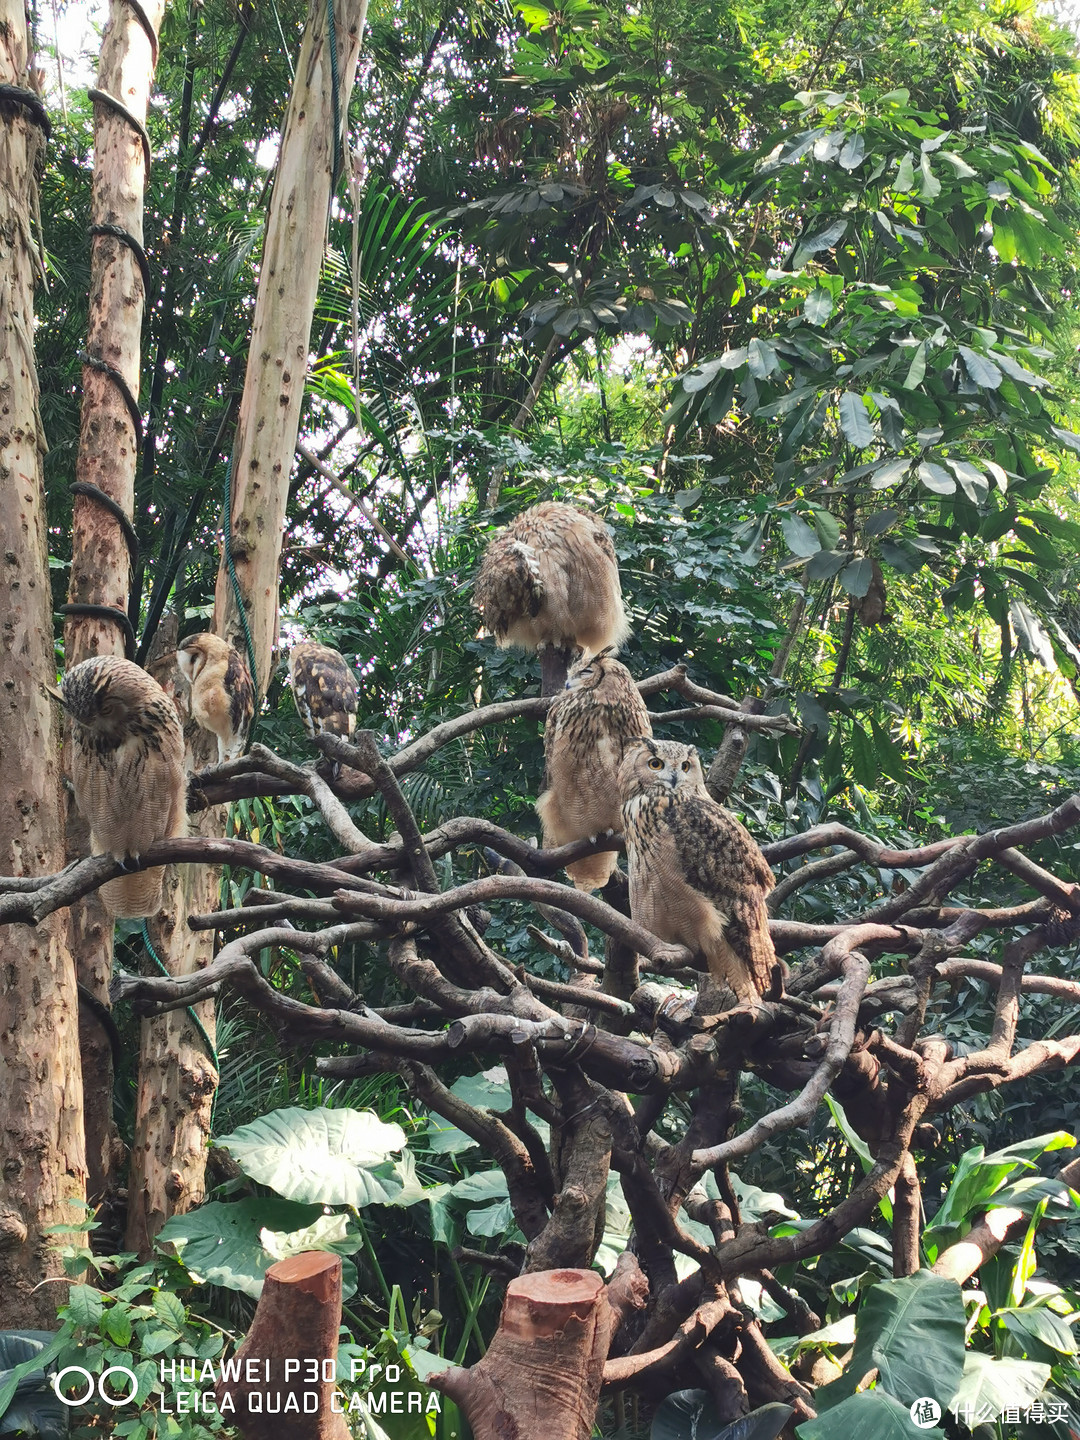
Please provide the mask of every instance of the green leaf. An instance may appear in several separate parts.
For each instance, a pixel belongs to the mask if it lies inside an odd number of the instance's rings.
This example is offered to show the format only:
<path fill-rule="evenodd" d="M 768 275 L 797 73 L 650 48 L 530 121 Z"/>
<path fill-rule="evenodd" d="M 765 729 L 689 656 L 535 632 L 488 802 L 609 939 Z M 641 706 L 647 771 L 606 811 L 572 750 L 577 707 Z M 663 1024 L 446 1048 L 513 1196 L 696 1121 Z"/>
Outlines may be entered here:
<path fill-rule="evenodd" d="M 815 326 L 821 326 L 825 324 L 833 312 L 834 304 L 833 297 L 830 291 L 822 287 L 817 287 L 809 292 L 804 303 L 803 312 L 808 323 Z"/>
<path fill-rule="evenodd" d="M 993 244 L 1001 261 L 1007 264 L 1012 264 L 1017 258 L 1018 250 L 1016 237 L 1013 231 L 1009 226 L 995 222 L 993 228 Z"/>
<path fill-rule="evenodd" d="M 875 749 L 869 736 L 857 722 L 853 722 L 852 731 L 853 773 L 857 782 L 865 788 L 873 789 L 878 778 L 878 770 Z"/>
<path fill-rule="evenodd" d="M 951 495 L 955 493 L 956 487 L 956 482 L 942 466 L 930 462 L 924 461 L 917 466 L 917 474 L 922 484 L 928 489 L 937 494 L 944 495 Z"/>
<path fill-rule="evenodd" d="M 840 420 L 844 435 L 850 444 L 859 449 L 866 449 L 874 442 L 875 434 L 863 397 L 855 392 L 846 391 L 841 394 L 839 401 L 839 410 Z"/>
<path fill-rule="evenodd" d="M 866 595 L 872 579 L 873 569 L 871 560 L 865 556 L 860 556 L 851 562 L 840 575 L 840 583 L 843 589 L 851 595 L 860 598 Z"/>
<path fill-rule="evenodd" d="M 747 351 L 748 367 L 751 375 L 758 379 L 765 379 L 780 368 L 775 348 L 771 342 L 756 337 L 749 342 Z"/>
<path fill-rule="evenodd" d="M 1001 371 L 996 364 L 985 356 L 964 345 L 959 345 L 958 351 L 963 360 L 966 369 L 973 383 L 987 389 L 996 389 L 1000 386 L 1002 379 Z"/>
<path fill-rule="evenodd" d="M 185 1266 L 197 1281 L 215 1284 L 258 1298 L 261 1293 L 264 1273 L 278 1258 L 264 1247 L 260 1238 L 263 1230 L 280 1233 L 296 1232 L 310 1226 L 323 1215 L 323 1206 L 302 1204 L 270 1196 L 248 1198 L 232 1202 L 208 1202 L 185 1214 L 171 1217 L 159 1233 L 159 1241 L 174 1246 Z"/>
<path fill-rule="evenodd" d="M 132 1335 L 132 1326 L 130 1317 L 126 1308 L 122 1305 L 113 1304 L 106 1312 L 103 1318 L 103 1325 L 104 1333 L 116 1344 L 125 1348 L 130 1343 Z"/>
<path fill-rule="evenodd" d="M 882 1389 L 870 1389 L 851 1395 L 825 1414 L 798 1426 L 796 1433 L 800 1440 L 836 1440 L 839 1435 L 845 1440 L 913 1440 L 913 1436 L 920 1435 L 933 1440 L 944 1440 L 944 1431 L 939 1427 L 915 1429 L 908 1408 Z M 819 1390 L 817 1394 L 818 1401 L 824 1392 Z"/>
<path fill-rule="evenodd" d="M 905 389 L 915 389 L 921 384 L 925 376 L 927 359 L 926 345 L 924 341 L 915 348 L 903 385 Z"/>
<path fill-rule="evenodd" d="M 823 549 L 834 549 L 839 541 L 841 533 L 840 524 L 830 512 L 822 508 L 815 508 L 813 515 L 813 523 Z"/>
<path fill-rule="evenodd" d="M 733 1422 L 725 1424 L 719 1420 L 711 1399 L 704 1390 L 684 1390 L 668 1395 L 656 1409 L 649 1434 L 650 1440 L 776 1440 L 793 1411 L 792 1407 L 779 1403 L 766 1404 Z"/>
<path fill-rule="evenodd" d="M 841 551 L 819 550 L 815 555 L 811 556 L 807 563 L 806 572 L 807 578 L 811 580 L 820 580 L 829 578 L 835 574 L 851 560 L 851 551 Z"/>
<path fill-rule="evenodd" d="M 928 155 L 923 152 L 920 162 L 920 185 L 919 192 L 922 199 L 933 200 L 939 196 L 942 188 L 941 183 L 933 173 Z"/>
<path fill-rule="evenodd" d="M 70 1289 L 66 1318 L 84 1328 L 96 1331 L 103 1315 L 103 1303 L 101 1293 L 95 1288 L 85 1285 L 73 1285 Z"/>
<path fill-rule="evenodd" d="M 953 169 L 958 179 L 967 179 L 976 177 L 978 172 L 973 168 L 960 156 L 952 151 L 943 149 L 939 152 L 940 158 L 948 162 Z"/>
<path fill-rule="evenodd" d="M 1012 1358 L 995 1359 L 982 1353 L 973 1351 L 967 1354 L 962 1379 L 953 1400 L 954 1406 L 965 1413 L 1001 1415 L 1007 1406 L 1027 1407 L 1043 1392 L 1050 1378 L 1051 1367 L 1045 1364 Z"/>
<path fill-rule="evenodd" d="M 921 1269 L 913 1275 L 876 1284 L 867 1291 L 858 1311 L 855 1350 L 843 1376 L 816 1392 L 818 1413 L 829 1408 L 835 1435 L 847 1433 L 837 1422 L 838 1411 L 832 1410 L 872 1368 L 878 1371 L 878 1386 L 907 1407 L 920 1397 L 934 1397 L 944 1411 L 952 1399 L 964 1372 L 965 1312 L 959 1284 Z"/>
<path fill-rule="evenodd" d="M 983 505 L 989 493 L 989 483 L 980 470 L 969 462 L 949 458 L 948 465 L 956 476 L 965 495 L 975 505 Z"/>
<path fill-rule="evenodd" d="M 850 135 L 843 146 L 838 157 L 838 162 L 841 167 L 850 172 L 857 168 L 861 164 L 866 152 L 865 140 L 862 133 L 857 132 Z"/>
<path fill-rule="evenodd" d="M 779 517 L 785 541 L 793 553 L 800 556 L 809 556 L 817 552 L 820 547 L 818 537 L 814 529 L 799 515 L 787 511 Z"/>
<path fill-rule="evenodd" d="M 905 477 L 910 467 L 910 461 L 903 458 L 898 458 L 885 463 L 874 471 L 870 487 L 875 490 L 885 490 Z"/>
<path fill-rule="evenodd" d="M 1009 1330 L 1024 1347 L 1032 1339 L 1049 1349 L 1064 1355 L 1076 1355 L 1077 1343 L 1070 1326 L 1064 1319 L 1046 1307 L 1040 1305 L 1008 1310 L 1000 1316 Z"/>
<path fill-rule="evenodd" d="M 1075 1145 L 1075 1138 L 1066 1131 L 1057 1131 L 1020 1142 L 987 1155 L 982 1146 L 976 1146 L 964 1152 L 958 1163 L 947 1193 L 924 1234 L 925 1241 L 940 1246 L 951 1242 L 965 1220 L 979 1210 L 985 1209 L 989 1201 L 1018 1167 L 1032 1168 L 1040 1155 Z M 991 571 L 981 571 L 979 575 L 988 591 L 991 584 L 1001 587 Z"/>
<path fill-rule="evenodd" d="M 910 153 L 905 153 L 899 163 L 894 185 L 896 191 L 906 194 L 912 191 L 914 184 L 914 159 Z"/>
<path fill-rule="evenodd" d="M 406 1147 L 406 1135 L 399 1125 L 385 1123 L 371 1110 L 332 1109 L 308 1110 L 288 1106 L 258 1119 L 216 1142 L 229 1151 L 246 1175 L 292 1201 L 333 1205 L 346 1204 L 361 1208 L 372 1203 L 387 1203 L 401 1191 L 404 1185 L 390 1156 Z"/>

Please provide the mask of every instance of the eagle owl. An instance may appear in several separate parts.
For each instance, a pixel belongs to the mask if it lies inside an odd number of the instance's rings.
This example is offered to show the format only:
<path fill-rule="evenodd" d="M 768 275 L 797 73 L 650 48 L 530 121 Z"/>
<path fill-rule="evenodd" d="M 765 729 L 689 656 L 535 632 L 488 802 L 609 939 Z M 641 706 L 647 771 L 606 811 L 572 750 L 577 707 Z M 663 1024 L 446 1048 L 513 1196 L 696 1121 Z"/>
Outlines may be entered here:
<path fill-rule="evenodd" d="M 236 649 L 219 636 L 207 632 L 190 636 L 182 642 L 177 651 L 177 664 L 191 686 L 191 712 L 197 724 L 218 738 L 218 764 L 242 755 L 254 710 L 254 690 L 248 664 Z"/>
<path fill-rule="evenodd" d="M 76 804 L 90 825 L 93 853 L 108 853 L 123 861 L 135 860 L 154 842 L 182 835 L 186 832 L 186 786 L 183 731 L 176 709 L 159 684 L 136 664 L 114 656 L 97 656 L 77 664 L 66 673 L 62 687 L 63 703 L 72 721 L 72 781 Z M 160 909 L 163 867 L 157 867 L 107 882 L 100 891 L 105 906 L 117 917 L 147 917 Z"/>
<path fill-rule="evenodd" d="M 518 646 L 528 649 L 596 652 L 609 647 L 617 648 L 628 636 L 629 626 L 623 605 L 616 553 L 608 529 L 594 516 L 565 503 L 547 502 L 532 506 L 495 535 L 487 546 L 475 585 L 475 603 L 485 625 L 500 647 Z"/>
<path fill-rule="evenodd" d="M 320 733 L 330 733 L 348 740 L 356 729 L 358 704 L 358 687 L 355 675 L 341 654 L 333 648 L 313 642 L 303 642 L 294 646 L 289 653 L 289 671 L 294 700 L 306 732 L 311 738 Z"/>
<path fill-rule="evenodd" d="M 776 958 L 769 931 L 765 898 L 775 881 L 759 846 L 735 817 L 708 796 L 696 748 L 678 743 L 645 738 L 629 743 L 618 775 L 629 864 L 629 893 L 632 918 L 663 940 L 684 945 L 705 957 L 712 976 L 730 986 L 740 1001 L 755 1005 L 770 983 Z"/>
<path fill-rule="evenodd" d="M 556 846 L 608 831 L 622 832 L 622 814 L 617 775 L 628 741 L 652 733 L 646 706 L 627 669 L 606 650 L 591 658 L 583 658 L 571 669 L 565 688 L 549 708 L 544 737 L 546 766 L 545 787 L 536 804 L 543 825 L 544 846 Z M 606 851 L 569 864 L 566 871 L 579 889 L 594 890 L 606 884 L 616 866 L 616 852 Z"/>

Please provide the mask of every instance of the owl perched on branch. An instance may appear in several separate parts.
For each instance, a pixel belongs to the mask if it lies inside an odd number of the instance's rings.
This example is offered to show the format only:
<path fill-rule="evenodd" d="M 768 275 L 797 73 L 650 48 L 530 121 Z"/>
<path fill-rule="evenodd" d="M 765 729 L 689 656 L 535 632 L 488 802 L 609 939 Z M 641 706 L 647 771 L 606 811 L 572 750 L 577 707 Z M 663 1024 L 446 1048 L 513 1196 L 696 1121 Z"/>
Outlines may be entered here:
<path fill-rule="evenodd" d="M 349 739 L 356 729 L 358 704 L 358 686 L 355 674 L 337 650 L 314 642 L 304 642 L 294 646 L 289 653 L 289 671 L 294 700 L 306 732 L 311 738 L 320 733 L 328 733 Z"/>
<path fill-rule="evenodd" d="M 593 654 L 610 647 L 617 648 L 628 636 L 629 626 L 623 605 L 617 560 L 609 531 L 596 517 L 565 503 L 546 502 L 529 508 L 493 537 L 487 546 L 475 584 L 475 603 L 484 623 L 500 647 L 518 646 L 541 651 L 545 674 L 543 693 L 554 693 L 564 681 L 569 656 L 578 650 Z M 550 651 L 565 652 L 565 657 L 552 668 Z"/>
<path fill-rule="evenodd" d="M 254 689 L 248 664 L 238 651 L 221 637 L 208 632 L 188 636 L 177 649 L 177 664 L 191 687 L 191 712 L 197 724 L 218 738 L 218 764 L 243 754 L 254 711 Z"/>
<path fill-rule="evenodd" d="M 90 825 L 93 853 L 108 853 L 122 861 L 136 861 L 152 843 L 186 833 L 186 786 L 183 731 L 176 710 L 161 686 L 136 664 L 115 656 L 98 656 L 74 665 L 63 678 L 62 701 L 72 721 L 72 780 L 76 804 Z M 155 914 L 161 905 L 163 867 L 157 867 L 107 882 L 100 890 L 102 901 L 114 916 L 139 918 Z"/>
<path fill-rule="evenodd" d="M 618 775 L 626 745 L 634 738 L 652 734 L 646 706 L 627 668 L 607 650 L 591 658 L 582 658 L 571 670 L 564 689 L 548 711 L 544 739 L 546 765 L 545 788 L 535 805 L 542 821 L 545 848 L 560 845 L 608 831 L 621 832 L 623 827 Z M 568 864 L 565 869 L 579 890 L 594 890 L 608 883 L 618 857 L 611 850 Z"/>
<path fill-rule="evenodd" d="M 704 956 L 713 977 L 729 985 L 739 1000 L 756 1006 L 758 996 L 768 989 L 777 960 L 769 931 L 765 899 L 775 880 L 757 844 L 735 817 L 708 796 L 696 748 L 678 743 L 645 738 L 629 743 L 618 774 L 629 865 L 631 917 L 665 941 L 684 945 Z"/>

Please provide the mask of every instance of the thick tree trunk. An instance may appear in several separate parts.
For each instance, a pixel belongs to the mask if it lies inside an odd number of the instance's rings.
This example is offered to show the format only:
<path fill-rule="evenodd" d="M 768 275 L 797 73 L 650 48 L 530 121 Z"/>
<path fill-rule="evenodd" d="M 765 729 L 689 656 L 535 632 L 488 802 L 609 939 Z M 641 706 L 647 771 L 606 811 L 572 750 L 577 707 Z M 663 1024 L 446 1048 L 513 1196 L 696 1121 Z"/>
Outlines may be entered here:
<path fill-rule="evenodd" d="M 0 104 L 0 752 L 4 762 L 0 809 L 0 873 L 27 877 L 55 872 L 63 863 L 58 714 L 42 685 L 55 682 L 42 460 L 46 447 L 39 411 L 33 336 L 33 293 L 36 259 L 31 248 L 36 166 L 45 143 L 31 93 L 28 104 Z M 35 928 L 7 927 L 0 935 L 0 1327 L 53 1328 L 64 1285 L 40 1283 L 63 1274 L 54 1241 L 42 1233 L 46 1227 L 81 1220 L 86 1178 L 75 973 L 67 914 L 59 911 Z M 23 0 L 0 0 L 0 83 L 35 93 Z"/>
<path fill-rule="evenodd" d="M 330 1373 L 336 1360 L 341 1311 L 341 1259 L 327 1252 L 307 1252 L 276 1263 L 267 1272 L 252 1325 L 237 1354 L 245 1380 L 219 1382 L 216 1392 L 219 1405 L 228 1394 L 235 1409 L 226 1416 L 250 1440 L 349 1440 L 350 1432 L 344 1417 L 331 1411 L 332 1380 L 322 1380 L 323 1366 Z M 316 1361 L 317 1382 L 306 1378 L 310 1361 Z M 266 1394 L 274 1397 L 275 1413 L 266 1413 Z M 250 1401 L 257 1395 L 258 1411 Z M 254 1380 L 248 1381 L 249 1364 Z"/>
<path fill-rule="evenodd" d="M 233 453 L 231 525 L 231 553 L 252 639 L 258 695 L 265 694 L 276 635 L 279 566 L 290 471 L 294 456 L 306 379 L 310 334 L 323 250 L 335 148 L 326 0 L 312 0 L 285 123 L 267 226 L 244 387 Z M 368 0 L 337 0 L 335 7 L 339 69 L 339 110 L 345 116 L 353 84 Z M 218 572 L 213 630 L 245 652 L 246 641 L 224 553 Z"/>
<path fill-rule="evenodd" d="M 123 388 L 137 401 L 140 387 L 141 333 L 146 287 L 133 247 L 114 234 L 92 233 L 87 354 L 92 363 L 83 364 L 83 401 L 75 480 L 105 492 L 131 520 L 140 440 Z M 147 159 L 137 127 L 101 99 L 95 102 L 95 138 L 91 225 L 126 232 L 141 246 Z M 76 492 L 73 502 L 73 528 L 69 604 L 110 607 L 126 618 L 132 565 L 124 531 L 116 517 L 90 494 Z M 90 1196 L 100 1199 L 116 1184 L 113 1169 L 119 1148 L 112 1117 L 113 1065 L 108 1035 L 88 1011 L 81 1033 Z M 120 102 L 137 121 L 144 124 L 156 56 L 151 40 L 126 0 L 111 0 L 109 20 L 103 35 L 96 89 Z M 112 966 L 113 922 L 95 893 L 71 910 L 80 983 L 107 1007 Z M 68 668 L 93 654 L 125 655 L 125 632 L 118 620 L 83 614 L 69 615 L 65 627 L 65 663 Z M 73 805 L 68 814 L 67 849 L 72 858 L 89 853 L 89 829 Z M 143 9 L 156 34 L 164 9 L 164 0 L 145 0 Z M 121 384 L 97 365 L 105 364 L 123 378 Z"/>
<path fill-rule="evenodd" d="M 565 1269 L 529 1273 L 512 1280 L 507 1289 L 499 1328 L 484 1358 L 468 1370 L 454 1368 L 432 1376 L 431 1383 L 457 1404 L 468 1419 L 476 1440 L 503 1440 L 509 1436 L 543 1440 L 587 1440 L 592 1433 L 604 1366 L 615 1320 L 601 1276 L 591 1270 Z"/>

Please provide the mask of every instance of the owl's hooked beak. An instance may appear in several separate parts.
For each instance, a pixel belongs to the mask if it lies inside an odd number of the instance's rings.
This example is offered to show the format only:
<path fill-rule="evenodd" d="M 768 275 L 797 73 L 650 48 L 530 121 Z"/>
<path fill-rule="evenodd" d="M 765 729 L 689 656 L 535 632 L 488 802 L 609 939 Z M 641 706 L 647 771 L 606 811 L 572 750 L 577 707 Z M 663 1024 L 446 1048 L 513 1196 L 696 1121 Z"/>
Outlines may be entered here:
<path fill-rule="evenodd" d="M 65 707 L 65 701 L 62 692 L 55 687 L 47 682 L 41 682 L 42 688 L 46 693 L 63 707 Z"/>
<path fill-rule="evenodd" d="M 677 771 L 672 770 L 670 777 L 670 785 L 673 790 L 677 788 L 679 776 Z"/>

